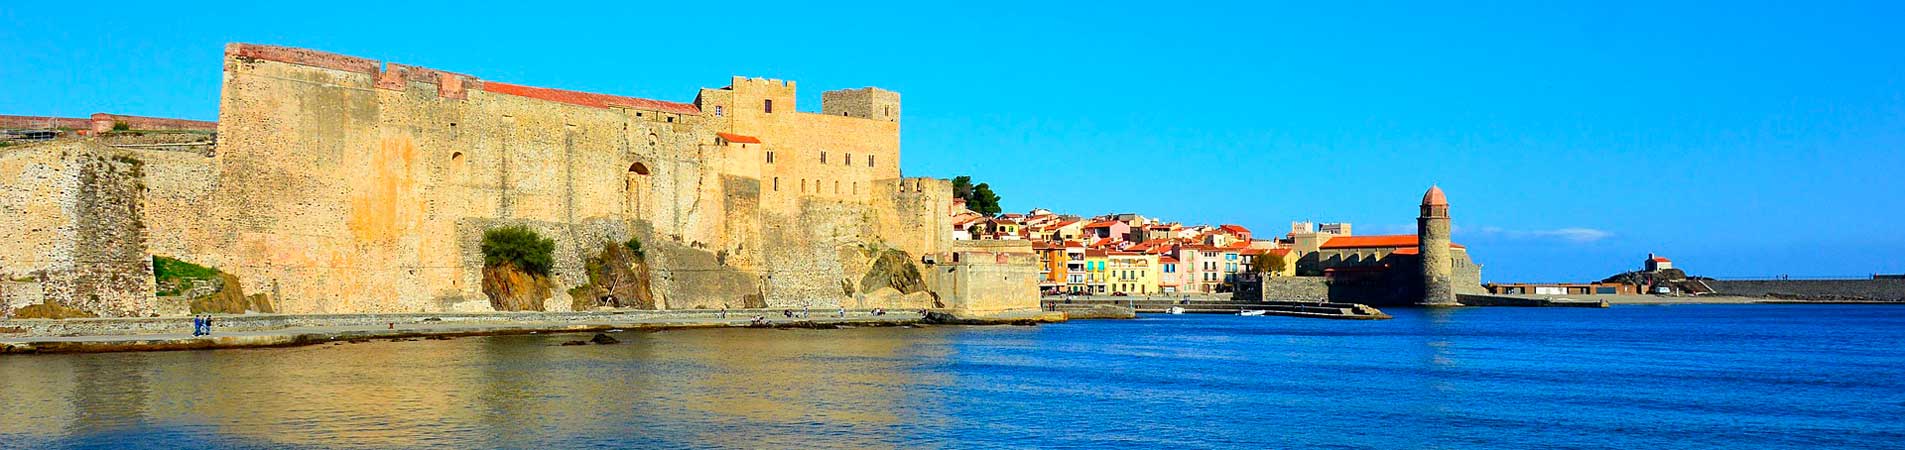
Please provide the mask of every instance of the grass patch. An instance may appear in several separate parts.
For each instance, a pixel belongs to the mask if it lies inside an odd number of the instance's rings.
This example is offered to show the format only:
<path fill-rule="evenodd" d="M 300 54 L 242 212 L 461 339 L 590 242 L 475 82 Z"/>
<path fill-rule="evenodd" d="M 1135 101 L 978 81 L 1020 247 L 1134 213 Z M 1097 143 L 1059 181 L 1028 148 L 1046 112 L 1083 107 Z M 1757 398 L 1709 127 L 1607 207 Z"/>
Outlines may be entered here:
<path fill-rule="evenodd" d="M 221 274 L 218 270 L 167 257 L 154 255 L 153 260 L 154 275 L 157 282 L 160 286 L 170 285 L 173 289 L 157 292 L 158 296 L 168 296 L 179 295 L 185 289 L 189 288 L 188 280 L 207 280 L 218 279 Z"/>

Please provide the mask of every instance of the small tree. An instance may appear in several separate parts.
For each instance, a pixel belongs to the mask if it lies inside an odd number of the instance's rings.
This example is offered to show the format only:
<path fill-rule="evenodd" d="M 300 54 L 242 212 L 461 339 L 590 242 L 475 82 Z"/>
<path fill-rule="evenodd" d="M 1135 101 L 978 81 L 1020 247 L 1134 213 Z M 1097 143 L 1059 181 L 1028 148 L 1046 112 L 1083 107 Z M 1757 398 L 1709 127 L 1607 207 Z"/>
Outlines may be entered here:
<path fill-rule="evenodd" d="M 486 268 L 509 264 L 531 275 L 548 275 L 553 265 L 553 255 L 554 243 L 552 239 L 544 238 L 523 226 L 512 226 L 486 230 L 481 246 Z"/>
<path fill-rule="evenodd" d="M 1265 274 L 1282 275 L 1286 262 L 1285 256 L 1269 252 L 1256 256 L 1253 262 L 1253 270 L 1258 273 Z"/>
<path fill-rule="evenodd" d="M 987 183 L 981 183 L 973 187 L 972 194 L 968 201 L 968 207 L 972 210 L 988 216 L 996 215 L 1003 211 L 999 203 L 1000 197 L 993 192 Z"/>
<path fill-rule="evenodd" d="M 126 131 L 131 129 L 128 123 L 115 121 L 111 128 L 114 131 Z"/>

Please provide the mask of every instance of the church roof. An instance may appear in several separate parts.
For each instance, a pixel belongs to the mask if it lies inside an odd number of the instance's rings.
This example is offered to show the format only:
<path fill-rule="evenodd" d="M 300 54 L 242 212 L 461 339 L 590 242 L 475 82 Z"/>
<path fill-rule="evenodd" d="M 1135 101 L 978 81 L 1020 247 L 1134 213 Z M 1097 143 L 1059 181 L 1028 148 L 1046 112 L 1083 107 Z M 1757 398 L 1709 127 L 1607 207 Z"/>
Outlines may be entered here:
<path fill-rule="evenodd" d="M 1377 248 L 1415 248 L 1419 246 L 1417 235 L 1367 235 L 1365 236 L 1346 236 L 1334 237 L 1323 243 L 1319 248 L 1323 249 Z M 1451 248 L 1465 248 L 1459 244 L 1451 244 Z"/>
<path fill-rule="evenodd" d="M 1442 190 L 1437 186 L 1432 186 L 1425 194 L 1422 201 L 1422 205 L 1427 206 L 1447 206 L 1448 203 Z"/>

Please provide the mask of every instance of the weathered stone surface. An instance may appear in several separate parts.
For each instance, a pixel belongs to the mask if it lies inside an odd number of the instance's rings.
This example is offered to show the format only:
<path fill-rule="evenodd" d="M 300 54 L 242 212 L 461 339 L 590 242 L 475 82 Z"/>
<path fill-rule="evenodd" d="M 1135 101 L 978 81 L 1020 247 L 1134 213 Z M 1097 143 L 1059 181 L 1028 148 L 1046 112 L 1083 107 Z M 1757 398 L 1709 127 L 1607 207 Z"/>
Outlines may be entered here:
<path fill-rule="evenodd" d="M 88 311 L 63 306 L 57 303 L 43 303 L 24 307 L 15 312 L 13 317 L 23 319 L 57 319 L 90 318 L 98 316 Z"/>
<path fill-rule="evenodd" d="M 144 221 L 147 164 L 129 152 L 108 148 L 89 141 L 61 140 L 0 149 L 0 229 L 9 241 L 0 246 L 0 284 L 5 284 L 0 313 L 35 304 L 52 304 L 107 316 L 146 316 L 154 311 L 151 263 L 145 252 L 148 228 Z"/>
<path fill-rule="evenodd" d="M 502 264 L 483 268 L 483 291 L 490 301 L 493 309 L 497 311 L 545 311 L 544 302 L 551 297 L 551 288 L 548 277 L 527 273 L 509 264 Z"/>

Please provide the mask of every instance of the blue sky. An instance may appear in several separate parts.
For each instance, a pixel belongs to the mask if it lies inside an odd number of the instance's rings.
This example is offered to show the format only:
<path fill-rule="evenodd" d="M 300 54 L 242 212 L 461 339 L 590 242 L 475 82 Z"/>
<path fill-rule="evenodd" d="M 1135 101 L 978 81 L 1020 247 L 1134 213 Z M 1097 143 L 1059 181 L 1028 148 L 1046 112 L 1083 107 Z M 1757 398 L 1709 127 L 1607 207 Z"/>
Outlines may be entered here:
<path fill-rule="evenodd" d="M 1011 211 L 1040 207 L 1081 214 L 1130 211 L 1190 222 L 1237 223 L 1278 234 L 1293 220 L 1349 221 L 1363 234 L 1410 232 L 1420 192 L 1435 183 L 1449 191 L 1460 241 L 1470 246 L 1491 281 L 1591 280 L 1635 266 L 1651 250 L 1696 273 L 1715 276 L 1905 273 L 1905 182 L 1895 175 L 1905 164 L 1905 53 L 1905 8 L 1896 2 L 1582 2 L 1571 4 L 1408 2 L 1089 3 L 1041 6 L 1001 3 L 914 4 L 887 2 L 819 6 L 788 2 L 618 2 L 600 5 L 471 1 L 412 5 L 230 5 L 184 2 L 86 3 L 6 2 L 0 19 L 0 114 L 82 115 L 105 112 L 215 120 L 222 45 L 234 41 L 298 46 L 467 73 L 509 82 L 682 101 L 737 74 L 798 80 L 802 110 L 816 110 L 821 90 L 873 85 L 900 91 L 904 101 L 902 170 L 909 176 L 971 175 L 993 185 Z"/>

